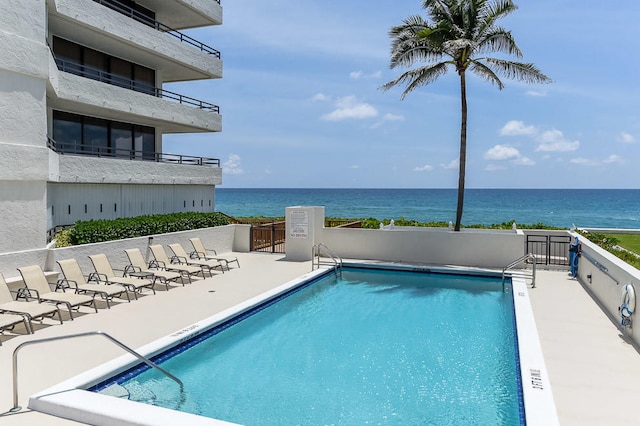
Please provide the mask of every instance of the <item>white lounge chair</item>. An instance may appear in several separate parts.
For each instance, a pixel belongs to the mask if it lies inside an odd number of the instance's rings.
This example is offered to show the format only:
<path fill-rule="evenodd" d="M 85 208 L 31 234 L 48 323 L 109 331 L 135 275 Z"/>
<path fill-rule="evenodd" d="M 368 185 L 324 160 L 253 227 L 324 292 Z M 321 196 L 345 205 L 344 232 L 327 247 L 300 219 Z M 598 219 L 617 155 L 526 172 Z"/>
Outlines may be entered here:
<path fill-rule="evenodd" d="M 161 283 L 165 285 L 167 290 L 169 290 L 169 283 L 173 282 L 177 283 L 180 278 L 180 284 L 184 285 L 183 277 L 188 280 L 188 274 L 184 275 L 182 272 L 165 270 L 155 265 L 155 262 L 148 266 L 145 261 L 141 251 L 137 248 L 132 249 L 126 249 L 125 252 L 131 264 L 125 267 L 125 274 L 130 272 L 139 273 L 148 273 L 153 275 Z"/>
<path fill-rule="evenodd" d="M 191 276 L 200 274 L 204 277 L 204 272 L 202 268 L 198 266 L 184 265 L 172 263 L 162 245 L 157 245 L 150 245 L 149 247 L 154 258 L 154 265 L 166 270 L 185 273 L 190 283 L 191 283 Z"/>
<path fill-rule="evenodd" d="M 39 302 L 43 301 L 53 303 L 57 305 L 64 304 L 68 309 L 71 321 L 73 319 L 73 314 L 72 309 L 82 306 L 93 306 L 96 313 L 98 312 L 94 297 L 73 293 L 66 293 L 62 288 L 62 292 L 52 291 L 45 275 L 42 269 L 39 265 L 18 268 L 26 288 L 19 290 L 28 294 Z"/>
<path fill-rule="evenodd" d="M 216 250 L 212 249 L 206 249 L 200 238 L 197 237 L 189 239 L 194 249 L 194 251 L 190 254 L 192 258 L 216 260 L 224 264 L 229 271 L 229 263 L 236 263 L 238 268 L 240 267 L 238 257 L 218 256 Z"/>
<path fill-rule="evenodd" d="M 155 288 L 154 290 L 155 280 L 152 274 L 144 274 L 138 277 L 134 277 L 132 273 L 130 276 L 118 276 L 114 271 L 106 255 L 101 253 L 102 254 L 90 255 L 89 257 L 94 267 L 97 279 L 108 285 L 119 284 L 125 287 L 134 294 L 136 299 L 143 288 L 150 288 L 155 295 Z"/>
<path fill-rule="evenodd" d="M 58 306 L 39 302 L 35 300 L 29 301 L 30 298 L 27 292 L 23 292 L 23 296 L 24 301 L 14 299 L 3 275 L 0 273 L 0 313 L 10 313 L 27 316 L 29 325 L 32 333 L 34 332 L 32 322 L 35 319 L 42 319 L 46 317 L 53 318 L 56 314 L 61 325 L 63 320 Z"/>
<path fill-rule="evenodd" d="M 224 265 L 217 260 L 209 259 L 210 260 L 205 259 L 191 258 L 184 249 L 180 243 L 174 243 L 168 245 L 173 254 L 171 261 L 174 263 L 197 266 L 208 272 L 210 276 L 213 276 L 212 270 L 218 269 L 224 273 Z"/>
<path fill-rule="evenodd" d="M 120 284 L 116 284 L 108 285 L 100 283 L 97 279 L 88 283 L 79 265 L 75 259 L 65 259 L 57 262 L 61 270 L 64 278 L 57 281 L 57 286 L 64 286 L 75 289 L 76 293 L 81 294 L 90 294 L 94 296 L 99 295 L 106 303 L 108 309 L 110 309 L 110 301 L 115 297 L 119 297 L 126 296 L 127 301 L 130 302 L 130 297 L 126 287 Z"/>
<path fill-rule="evenodd" d="M 10 329 L 12 330 L 18 323 L 23 323 L 26 329 L 28 334 L 32 333 L 27 317 L 23 315 L 19 315 L 7 313 L 0 313 L 0 334 L 2 334 L 4 330 Z M 2 346 L 2 341 L 0 338 L 0 346 Z"/>

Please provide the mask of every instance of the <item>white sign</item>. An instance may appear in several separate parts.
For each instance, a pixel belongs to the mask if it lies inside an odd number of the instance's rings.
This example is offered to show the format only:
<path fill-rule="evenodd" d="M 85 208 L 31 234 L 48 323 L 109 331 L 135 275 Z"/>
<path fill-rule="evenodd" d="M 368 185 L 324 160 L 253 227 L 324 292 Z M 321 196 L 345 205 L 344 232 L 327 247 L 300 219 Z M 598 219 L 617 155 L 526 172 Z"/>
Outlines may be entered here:
<path fill-rule="evenodd" d="M 290 238 L 308 238 L 308 210 L 290 210 Z"/>

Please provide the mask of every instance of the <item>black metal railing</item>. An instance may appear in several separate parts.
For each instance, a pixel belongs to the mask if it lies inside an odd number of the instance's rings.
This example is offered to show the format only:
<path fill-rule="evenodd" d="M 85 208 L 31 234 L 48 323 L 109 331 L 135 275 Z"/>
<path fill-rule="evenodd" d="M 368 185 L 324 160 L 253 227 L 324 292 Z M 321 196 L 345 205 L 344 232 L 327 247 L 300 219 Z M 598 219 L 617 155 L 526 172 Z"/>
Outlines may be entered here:
<path fill-rule="evenodd" d="M 48 137 L 48 148 L 59 154 L 68 155 L 78 155 L 135 160 L 188 165 L 192 165 L 216 167 L 220 167 L 220 160 L 214 158 L 200 157 L 185 155 L 135 150 L 110 147 L 106 146 L 91 146 L 74 143 L 59 143 Z"/>
<path fill-rule="evenodd" d="M 143 13 L 121 3 L 116 0 L 93 0 L 96 2 L 133 19 L 141 23 L 164 33 L 166 33 L 182 42 L 190 45 L 206 53 L 213 55 L 218 58 L 220 58 L 220 52 L 213 48 L 166 25 L 161 23 L 149 16 Z M 215 0 L 219 3 L 221 1 Z"/>
<path fill-rule="evenodd" d="M 551 235 L 526 235 L 526 252 L 534 255 L 537 264 L 566 266 L 569 265 L 569 248 L 571 241 L 571 236 Z"/>
<path fill-rule="evenodd" d="M 66 72 L 109 84 L 168 100 L 174 101 L 182 104 L 213 112 L 220 114 L 220 109 L 217 105 L 156 87 L 148 83 L 137 80 L 133 80 L 122 76 L 105 71 L 99 68 L 81 64 L 75 61 L 59 58 L 54 55 L 55 60 L 57 67 L 60 71 Z"/>

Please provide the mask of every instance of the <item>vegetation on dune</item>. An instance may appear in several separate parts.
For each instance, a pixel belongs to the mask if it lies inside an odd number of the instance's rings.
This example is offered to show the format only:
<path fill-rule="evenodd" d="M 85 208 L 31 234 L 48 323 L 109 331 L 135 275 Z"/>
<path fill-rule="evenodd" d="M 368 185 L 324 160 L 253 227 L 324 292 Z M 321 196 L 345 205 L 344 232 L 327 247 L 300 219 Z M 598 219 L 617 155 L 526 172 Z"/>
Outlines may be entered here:
<path fill-rule="evenodd" d="M 401 25 L 392 28 L 388 35 L 392 38 L 390 68 L 409 68 L 419 64 L 416 68 L 404 72 L 397 78 L 381 86 L 384 91 L 405 84 L 401 99 L 416 89 L 434 82 L 453 68 L 460 80 L 461 116 L 458 192 L 455 230 L 460 231 L 464 199 L 467 142 L 467 118 L 466 71 L 472 72 L 501 89 L 505 86 L 499 77 L 519 80 L 528 83 L 547 83 L 552 81 L 531 63 L 516 62 L 498 57 L 489 57 L 485 55 L 496 53 L 521 58 L 522 54 L 511 33 L 497 24 L 498 20 L 505 17 L 518 8 L 511 0 L 422 0 L 422 6 L 426 10 L 427 20 L 418 14 L 405 19 Z"/>
<path fill-rule="evenodd" d="M 622 260 L 640 270 L 640 235 L 628 234 L 603 234 L 581 231 L 579 232 L 590 241 L 598 245 L 609 252 L 613 254 Z"/>

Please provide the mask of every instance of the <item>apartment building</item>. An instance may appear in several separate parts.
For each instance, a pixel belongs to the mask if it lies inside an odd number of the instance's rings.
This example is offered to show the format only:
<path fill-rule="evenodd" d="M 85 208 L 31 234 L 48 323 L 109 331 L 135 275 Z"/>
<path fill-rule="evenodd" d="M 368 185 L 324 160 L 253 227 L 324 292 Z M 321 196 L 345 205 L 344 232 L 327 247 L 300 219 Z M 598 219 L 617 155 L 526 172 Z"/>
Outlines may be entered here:
<path fill-rule="evenodd" d="M 52 229 L 79 221 L 187 211 L 211 212 L 215 210 L 215 186 L 221 184 L 220 160 L 163 152 L 163 135 L 221 131 L 221 114 L 214 100 L 200 100 L 164 89 L 164 83 L 222 78 L 221 52 L 183 33 L 187 29 L 222 24 L 222 8 L 218 0 L 1 0 L 0 5 L 0 179 L 0 253 L 44 247 Z"/>

